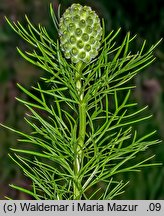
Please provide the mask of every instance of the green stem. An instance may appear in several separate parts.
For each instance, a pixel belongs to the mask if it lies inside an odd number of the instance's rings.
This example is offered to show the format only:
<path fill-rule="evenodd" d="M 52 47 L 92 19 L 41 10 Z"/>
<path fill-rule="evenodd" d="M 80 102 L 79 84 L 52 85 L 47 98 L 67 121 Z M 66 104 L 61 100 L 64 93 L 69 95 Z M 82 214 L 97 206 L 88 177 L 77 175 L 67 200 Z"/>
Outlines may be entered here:
<path fill-rule="evenodd" d="M 74 199 L 80 199 L 81 197 L 81 179 L 79 175 L 80 169 L 82 168 L 83 164 L 83 154 L 85 138 L 86 130 L 86 105 L 83 95 L 84 97 L 84 93 L 82 90 L 81 76 L 81 72 L 82 64 L 78 65 L 77 66 L 76 82 L 76 86 L 79 96 L 79 127 L 78 136 L 78 140 L 75 147 L 75 156 L 74 171 L 75 175 L 74 190 Z"/>

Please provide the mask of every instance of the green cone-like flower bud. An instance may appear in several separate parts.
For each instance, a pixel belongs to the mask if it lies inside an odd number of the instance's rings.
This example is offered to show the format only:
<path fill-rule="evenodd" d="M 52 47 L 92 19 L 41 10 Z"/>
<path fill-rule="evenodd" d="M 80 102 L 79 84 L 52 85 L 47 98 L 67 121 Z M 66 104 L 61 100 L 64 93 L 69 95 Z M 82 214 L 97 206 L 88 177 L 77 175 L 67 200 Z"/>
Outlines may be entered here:
<path fill-rule="evenodd" d="M 96 13 L 90 7 L 86 6 L 84 6 L 84 7 L 79 4 L 72 4 L 64 13 L 62 17 L 60 19 L 59 28 L 60 44 L 61 48 L 64 53 L 65 57 L 69 59 L 74 63 L 81 61 L 85 63 L 89 62 L 98 55 L 98 48 L 99 50 L 101 44 L 100 42 L 102 34 L 102 28 L 100 22 L 100 20 Z"/>

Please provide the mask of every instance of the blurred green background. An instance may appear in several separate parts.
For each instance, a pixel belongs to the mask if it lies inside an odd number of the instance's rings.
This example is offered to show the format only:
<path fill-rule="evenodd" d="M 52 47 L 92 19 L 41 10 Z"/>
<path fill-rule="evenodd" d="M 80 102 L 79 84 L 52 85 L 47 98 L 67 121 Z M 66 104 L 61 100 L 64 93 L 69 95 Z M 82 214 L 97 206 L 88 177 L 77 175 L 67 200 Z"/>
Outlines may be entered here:
<path fill-rule="evenodd" d="M 119 41 L 123 38 L 126 32 L 130 31 L 133 35 L 137 34 L 137 38 L 131 51 L 137 51 L 145 38 L 147 41 L 147 46 L 149 47 L 163 37 L 164 29 L 164 4 L 163 0 L 98 0 L 82 0 L 77 1 L 65 0 L 61 1 L 57 0 L 0 0 L 0 121 L 6 125 L 19 129 L 29 130 L 23 120 L 25 110 L 23 106 L 15 101 L 15 97 L 26 98 L 16 87 L 17 82 L 21 83 L 28 88 L 35 83 L 44 72 L 24 61 L 17 53 L 15 47 L 19 46 L 27 49 L 27 44 L 12 31 L 5 21 L 4 16 L 6 16 L 14 21 L 18 20 L 25 23 L 24 14 L 27 14 L 31 21 L 36 24 L 40 23 L 45 26 L 56 41 L 56 35 L 54 27 L 50 21 L 49 8 L 49 3 L 52 2 L 54 6 L 54 10 L 57 11 L 58 5 L 61 4 L 63 10 L 68 7 L 71 3 L 76 2 L 89 5 L 96 10 L 100 17 L 105 17 L 107 33 L 113 29 L 116 30 L 120 27 L 123 29 Z M 164 47 L 162 42 L 155 50 L 156 61 L 131 81 L 138 87 L 133 91 L 132 100 L 138 101 L 138 106 L 149 105 L 148 113 L 153 113 L 153 118 L 149 121 L 140 123 L 136 126 L 141 136 L 146 133 L 148 133 L 154 129 L 157 129 L 157 133 L 154 137 L 164 140 Z M 142 169 L 141 173 L 131 173 L 117 176 L 117 179 L 131 180 L 125 192 L 119 199 L 164 199 L 164 166 L 158 167 L 154 167 Z M 18 167 L 8 158 L 9 148 L 18 146 L 17 141 L 17 136 L 11 132 L 0 128 L 0 199 L 4 199 L 4 196 L 8 196 L 14 199 L 31 199 L 24 194 L 19 193 L 9 188 L 8 184 L 12 183 L 27 187 L 31 183 L 22 174 Z M 149 149 L 145 154 L 157 154 L 152 162 L 160 162 L 164 163 L 164 141 L 158 145 Z"/>

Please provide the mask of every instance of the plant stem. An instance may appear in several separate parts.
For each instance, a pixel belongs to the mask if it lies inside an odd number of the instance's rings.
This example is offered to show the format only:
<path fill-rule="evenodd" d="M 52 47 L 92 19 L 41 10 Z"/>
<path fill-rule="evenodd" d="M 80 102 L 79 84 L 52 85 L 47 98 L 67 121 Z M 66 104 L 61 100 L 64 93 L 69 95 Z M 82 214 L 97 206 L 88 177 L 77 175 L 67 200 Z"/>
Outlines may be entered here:
<path fill-rule="evenodd" d="M 78 139 L 75 148 L 75 156 L 74 171 L 75 175 L 74 192 L 74 199 L 79 199 L 81 198 L 81 194 L 80 190 L 81 186 L 81 179 L 79 175 L 79 172 L 81 168 L 83 165 L 83 155 L 84 145 L 86 130 L 86 103 L 84 99 L 84 93 L 82 90 L 81 74 L 82 70 L 81 71 L 82 65 L 83 64 L 79 64 L 77 65 L 76 82 L 76 86 L 79 96 L 79 124 Z"/>

